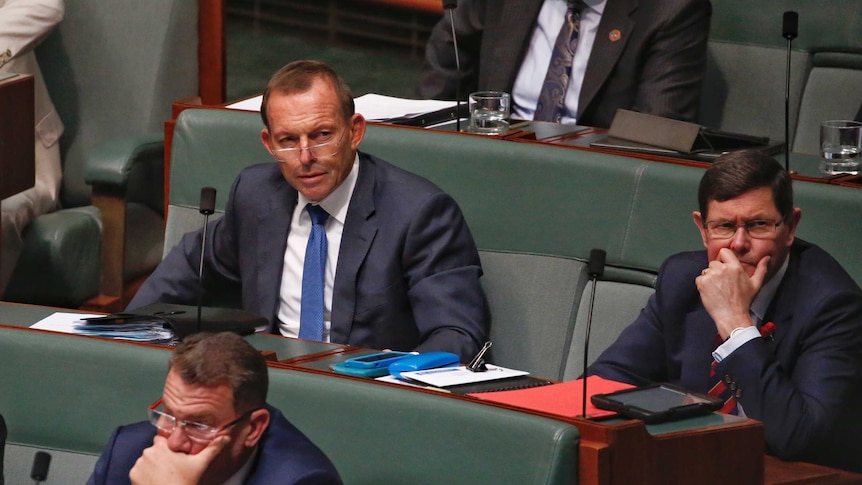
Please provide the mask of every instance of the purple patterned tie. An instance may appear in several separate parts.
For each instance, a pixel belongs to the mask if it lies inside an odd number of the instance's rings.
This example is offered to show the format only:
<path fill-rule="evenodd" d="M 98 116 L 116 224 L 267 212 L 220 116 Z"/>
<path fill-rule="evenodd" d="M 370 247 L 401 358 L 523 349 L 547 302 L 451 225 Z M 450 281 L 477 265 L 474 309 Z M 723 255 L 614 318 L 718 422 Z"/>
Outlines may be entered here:
<path fill-rule="evenodd" d="M 534 120 L 543 121 L 550 121 L 559 123 L 565 110 L 564 101 L 571 73 L 574 54 L 577 46 L 579 34 L 579 23 L 581 11 L 585 6 L 581 0 L 569 0 L 565 20 L 556 40 L 550 62 L 535 111 Z"/>

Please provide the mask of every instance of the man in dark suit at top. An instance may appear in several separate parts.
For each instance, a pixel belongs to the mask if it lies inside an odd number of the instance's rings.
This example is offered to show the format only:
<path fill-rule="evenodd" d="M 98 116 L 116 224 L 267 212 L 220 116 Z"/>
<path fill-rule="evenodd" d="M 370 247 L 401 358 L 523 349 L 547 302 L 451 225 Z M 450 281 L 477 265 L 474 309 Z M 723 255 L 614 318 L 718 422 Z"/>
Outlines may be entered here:
<path fill-rule="evenodd" d="M 564 110 L 558 119 L 537 108 L 549 69 L 557 38 L 568 20 L 567 0 L 461 0 L 453 11 L 462 73 L 461 97 L 478 90 L 497 90 L 512 93 L 512 118 L 527 120 L 537 119 L 599 127 L 609 127 L 618 107 L 670 118 L 695 121 L 705 69 L 711 10 L 710 0 L 583 0 L 582 4 L 569 0 L 578 16 L 575 46 L 566 80 L 562 82 Z M 455 99 L 457 74 L 451 29 L 447 15 L 436 25 L 428 42 L 419 91 L 422 98 Z"/>
<path fill-rule="evenodd" d="M 489 322 L 487 302 L 479 281 L 482 273 L 477 248 L 456 201 L 429 181 L 358 150 L 367 126 L 361 114 L 355 113 L 352 95 L 343 80 L 327 65 L 312 60 L 289 63 L 273 76 L 263 93 L 261 142 L 279 163 L 260 164 L 243 170 L 233 184 L 224 216 L 209 226 L 206 242 L 204 277 L 207 294 L 215 299 L 227 294 L 241 295 L 243 309 L 270 319 L 269 331 L 291 336 L 380 349 L 454 352 L 467 362 L 487 338 Z M 197 301 L 201 237 L 200 231 L 186 235 L 153 273 L 129 305 L 130 310 L 154 302 L 193 304 Z M 323 243 L 310 253 L 309 239 Z M 317 260 L 318 269 L 306 271 L 308 263 Z M 323 218 L 315 229 L 311 214 Z M 319 279 L 316 286 L 306 278 L 316 275 Z"/>
<path fill-rule="evenodd" d="M 862 392 L 862 291 L 836 260 L 819 247 L 795 237 L 802 210 L 794 208 L 790 177 L 777 161 L 758 151 L 727 154 L 715 161 L 702 178 L 698 193 L 699 210 L 692 215 L 707 251 L 681 253 L 666 260 L 659 272 L 655 293 L 637 318 L 588 370 L 588 374 L 639 385 L 657 382 L 675 383 L 692 390 L 716 395 L 724 388 L 725 412 L 736 413 L 763 421 L 768 451 L 783 459 L 809 461 L 862 472 L 860 440 L 862 425 L 858 410 Z M 762 450 L 739 450 L 743 453 L 758 453 Z"/>

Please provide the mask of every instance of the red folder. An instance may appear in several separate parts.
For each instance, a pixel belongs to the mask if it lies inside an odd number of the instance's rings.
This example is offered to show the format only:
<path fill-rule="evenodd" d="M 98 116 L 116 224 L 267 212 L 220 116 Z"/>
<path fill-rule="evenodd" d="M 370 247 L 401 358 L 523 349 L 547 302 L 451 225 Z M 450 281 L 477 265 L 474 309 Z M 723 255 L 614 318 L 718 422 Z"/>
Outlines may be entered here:
<path fill-rule="evenodd" d="M 583 379 L 519 390 L 492 392 L 474 393 L 469 395 L 477 398 L 568 417 L 580 416 L 582 412 Z M 595 394 L 603 394 L 634 387 L 630 384 L 604 379 L 598 376 L 588 376 L 587 381 L 587 393 L 591 396 Z M 593 418 L 611 416 L 616 413 L 596 408 L 589 400 L 586 409 L 587 417 Z"/>

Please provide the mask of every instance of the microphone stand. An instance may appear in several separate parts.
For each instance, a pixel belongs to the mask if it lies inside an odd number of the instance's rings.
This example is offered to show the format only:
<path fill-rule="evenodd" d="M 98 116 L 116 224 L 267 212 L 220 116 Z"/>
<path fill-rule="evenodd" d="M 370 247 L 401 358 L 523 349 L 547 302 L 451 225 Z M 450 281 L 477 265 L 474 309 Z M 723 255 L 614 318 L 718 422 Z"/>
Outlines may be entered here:
<path fill-rule="evenodd" d="M 793 39 L 797 36 L 798 30 L 798 14 L 794 11 L 785 11 L 783 17 L 783 35 L 787 40 L 786 78 L 785 95 L 785 170 L 789 172 L 789 154 L 791 149 L 790 142 L 790 130 L 789 126 L 790 122 L 789 112 L 790 108 L 790 87 L 791 65 L 791 44 Z"/>
<path fill-rule="evenodd" d="M 454 14 L 453 11 L 457 3 L 456 1 L 444 1 L 444 7 L 448 13 L 452 34 L 453 43 L 456 67 L 456 110 L 455 114 L 456 120 L 456 131 L 460 133 L 461 129 L 461 74 L 459 52 L 457 44 L 457 38 L 455 30 Z"/>
<path fill-rule="evenodd" d="M 209 216 L 214 213 L 215 209 L 216 189 L 211 187 L 203 187 L 201 190 L 201 196 L 199 212 L 204 216 L 204 221 L 201 239 L 201 251 L 198 278 L 197 327 L 197 332 L 201 332 L 201 326 L 203 299 L 204 292 L 203 281 L 203 274 L 204 260 L 206 249 L 206 241 L 208 222 Z"/>
<path fill-rule="evenodd" d="M 590 258 L 588 262 L 588 273 L 592 281 L 592 287 L 588 310 L 587 323 L 585 334 L 583 361 L 583 374 L 582 372 L 583 384 L 582 417 L 587 419 L 587 415 L 586 411 L 588 395 L 587 394 L 587 386 L 588 350 L 595 297 L 598 277 L 603 276 L 606 256 L 606 251 L 599 249 L 593 249 L 590 254 Z"/>

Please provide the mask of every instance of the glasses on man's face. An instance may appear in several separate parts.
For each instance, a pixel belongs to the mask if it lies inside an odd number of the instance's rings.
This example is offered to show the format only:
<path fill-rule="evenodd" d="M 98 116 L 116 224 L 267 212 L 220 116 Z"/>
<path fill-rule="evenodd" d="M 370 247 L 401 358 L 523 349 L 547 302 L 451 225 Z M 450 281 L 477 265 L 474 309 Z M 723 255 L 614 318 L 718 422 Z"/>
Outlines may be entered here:
<path fill-rule="evenodd" d="M 767 220 L 759 219 L 746 221 L 740 224 L 732 221 L 712 221 L 706 223 L 706 228 L 709 235 L 715 239 L 728 239 L 733 237 L 741 226 L 750 237 L 760 239 L 771 239 L 776 237 L 778 228 L 783 224 L 783 220 Z"/>
<path fill-rule="evenodd" d="M 272 150 L 272 155 L 281 163 L 296 162 L 300 160 L 302 151 L 305 150 L 309 152 L 313 159 L 325 158 L 336 154 L 343 139 L 345 131 L 343 131 L 341 136 L 336 140 L 334 139 L 306 147 L 285 147 Z"/>
<path fill-rule="evenodd" d="M 185 435 L 190 439 L 197 442 L 206 444 L 212 441 L 219 433 L 224 431 L 237 424 L 252 414 L 256 409 L 250 410 L 228 423 L 222 426 L 216 427 L 193 421 L 183 420 L 179 420 L 173 416 L 156 409 L 163 403 L 160 398 L 148 408 L 148 413 L 149 421 L 159 430 L 169 435 L 175 431 L 177 427 L 181 427 Z"/>

